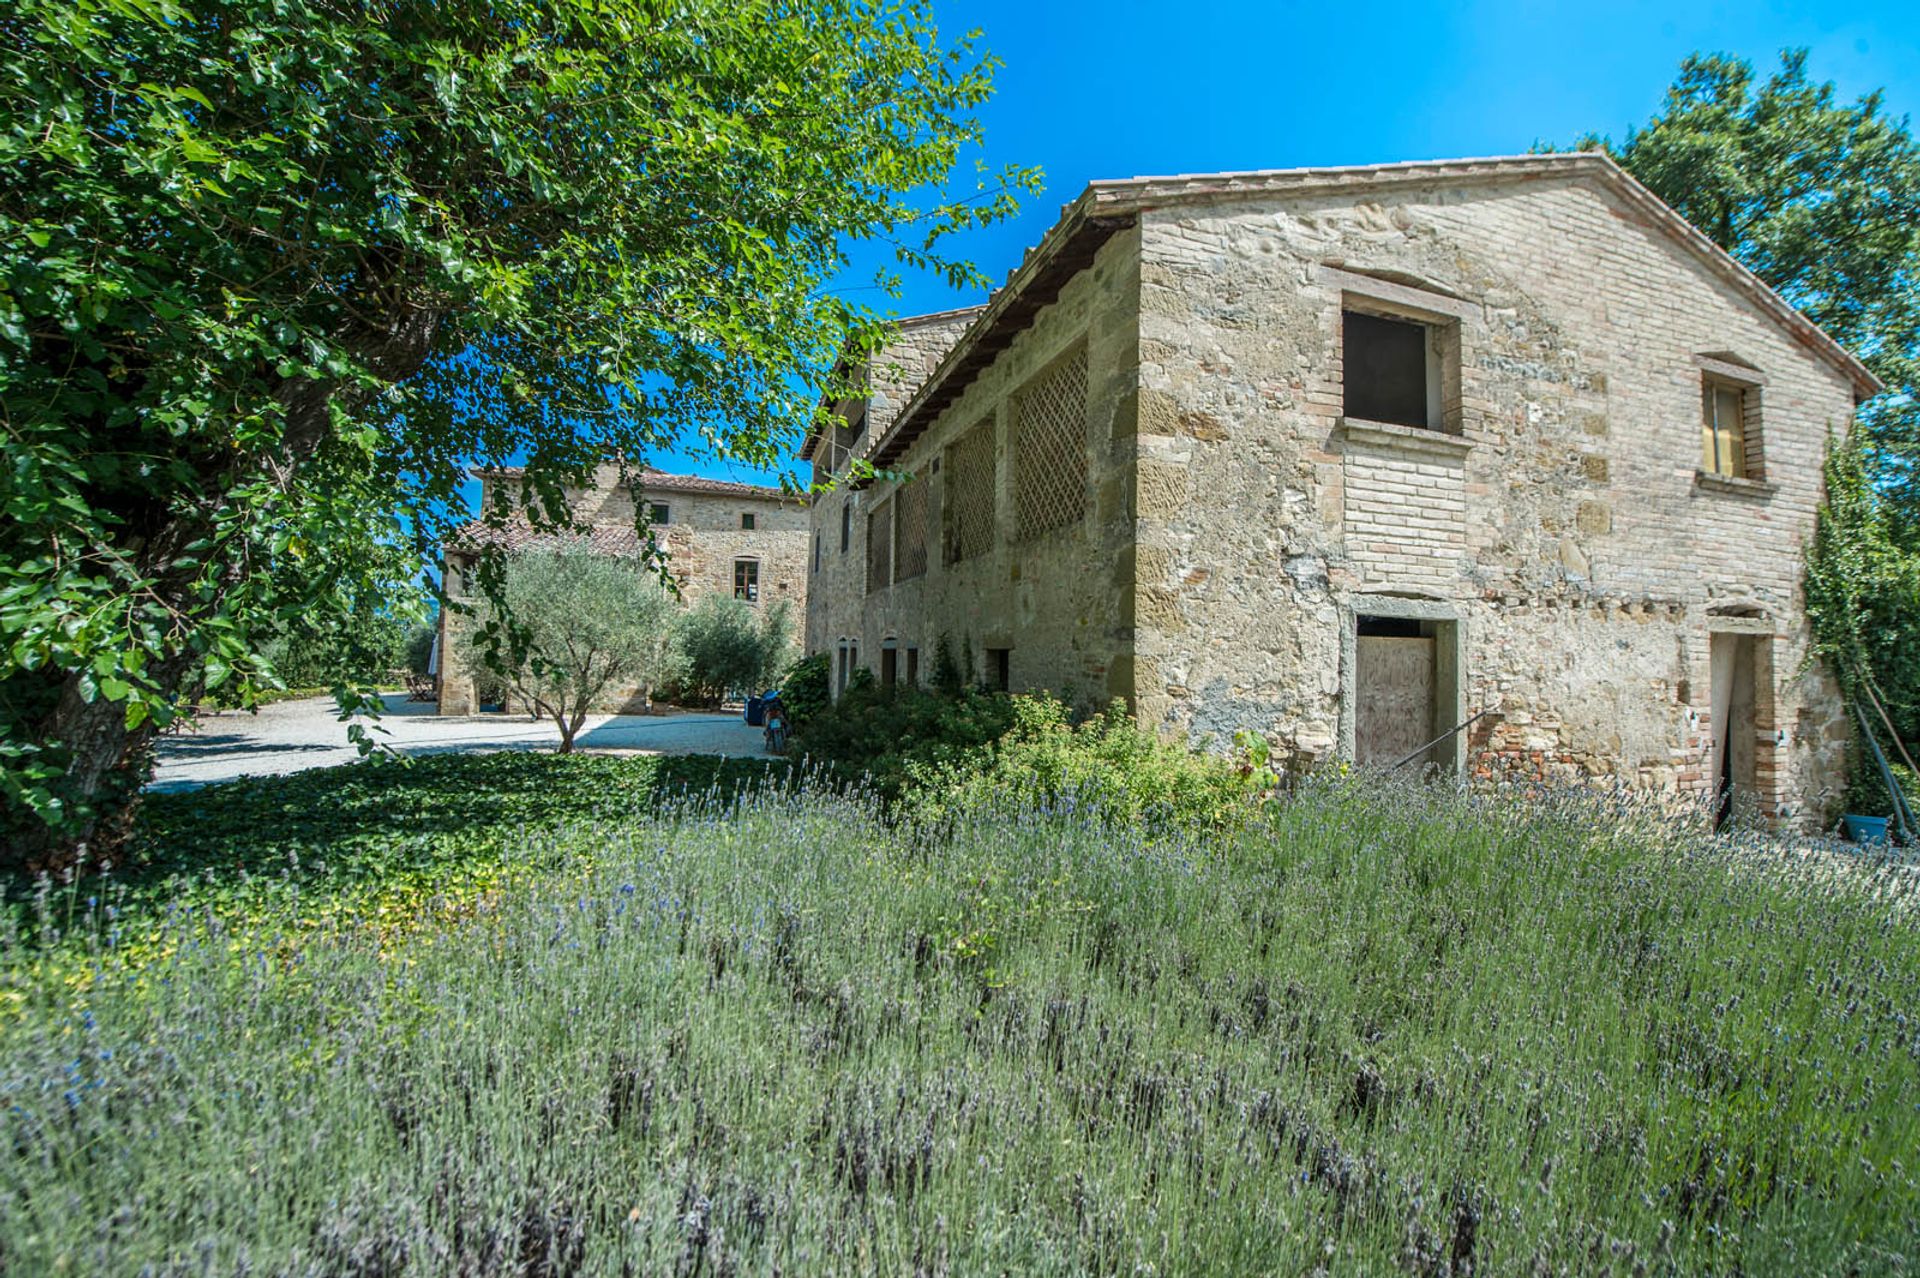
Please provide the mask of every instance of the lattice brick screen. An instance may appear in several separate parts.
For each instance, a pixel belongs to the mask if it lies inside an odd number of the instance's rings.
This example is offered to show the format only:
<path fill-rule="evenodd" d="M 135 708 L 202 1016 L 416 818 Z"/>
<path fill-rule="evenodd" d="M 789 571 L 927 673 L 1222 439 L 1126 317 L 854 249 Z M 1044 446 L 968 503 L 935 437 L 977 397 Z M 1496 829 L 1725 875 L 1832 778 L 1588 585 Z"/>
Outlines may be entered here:
<path fill-rule="evenodd" d="M 891 583 L 891 527 L 892 505 L 890 501 L 879 504 L 868 516 L 867 533 L 867 589 L 869 593 L 888 587 Z"/>
<path fill-rule="evenodd" d="M 943 561 L 952 565 L 990 550 L 994 540 L 995 508 L 995 456 L 994 425 L 991 418 L 978 424 L 948 449 L 945 469 L 946 479 Z"/>
<path fill-rule="evenodd" d="M 928 482 L 923 476 L 909 481 L 893 498 L 896 525 L 895 546 L 895 581 L 902 581 L 921 576 L 927 569 Z"/>
<path fill-rule="evenodd" d="M 1024 541 L 1041 533 L 1078 522 L 1085 515 L 1087 476 L 1086 439 L 1086 358 L 1084 346 L 1035 378 L 1013 397 L 1012 408 L 1015 504 L 1019 537 Z"/>

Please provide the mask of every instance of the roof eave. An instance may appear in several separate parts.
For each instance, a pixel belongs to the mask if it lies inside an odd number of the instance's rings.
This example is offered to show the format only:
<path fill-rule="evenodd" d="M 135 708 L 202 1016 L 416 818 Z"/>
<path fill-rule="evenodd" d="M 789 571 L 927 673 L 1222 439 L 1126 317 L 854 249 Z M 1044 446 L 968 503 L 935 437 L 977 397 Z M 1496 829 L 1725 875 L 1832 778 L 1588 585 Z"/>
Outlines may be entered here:
<path fill-rule="evenodd" d="M 1090 264 L 1093 255 L 1106 240 L 1133 220 L 1128 213 L 1095 208 L 1096 186 L 1091 186 L 1063 209 L 1062 216 L 1022 261 L 912 395 L 883 435 L 874 440 L 864 456 L 879 468 L 886 469 L 924 431 L 928 414 L 937 416 L 1005 346 L 1033 314 L 1056 298 L 1062 284 Z M 989 340 L 1007 323 L 1016 325 L 1002 342 L 983 350 L 981 342 Z"/>
<path fill-rule="evenodd" d="M 1705 264 L 1733 284 L 1799 342 L 1841 372 L 1852 384 L 1857 402 L 1885 390 L 1884 383 L 1830 335 L 1638 181 L 1605 152 L 1589 151 L 1528 156 L 1410 162 L 1387 165 L 1135 178 L 1092 183 L 1072 202 L 934 369 L 866 455 L 878 468 L 894 462 L 927 426 L 920 419 L 931 408 L 937 413 L 962 390 L 945 394 L 947 383 L 977 357 L 978 344 L 1014 309 L 1027 290 L 1054 270 L 1060 252 L 1083 226 L 1109 224 L 1115 229 L 1161 207 L 1276 196 L 1304 190 L 1366 191 L 1384 187 L 1491 177 L 1506 180 L 1584 175 L 1601 181 L 1662 231 L 1679 240 Z"/>

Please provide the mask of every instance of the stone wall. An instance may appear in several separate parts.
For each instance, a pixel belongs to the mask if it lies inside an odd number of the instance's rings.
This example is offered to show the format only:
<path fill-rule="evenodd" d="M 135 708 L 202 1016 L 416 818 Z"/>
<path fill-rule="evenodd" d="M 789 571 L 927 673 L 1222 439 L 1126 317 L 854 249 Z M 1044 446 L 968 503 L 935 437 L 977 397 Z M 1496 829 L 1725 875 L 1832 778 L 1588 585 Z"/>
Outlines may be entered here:
<path fill-rule="evenodd" d="M 1811 533 L 1826 435 L 1850 425 L 1851 386 L 1663 231 L 1648 226 L 1594 182 L 1415 187 L 1389 197 L 1325 195 L 1173 207 L 1141 216 L 1136 705 L 1142 720 L 1193 740 L 1222 742 L 1239 727 L 1261 732 L 1292 762 L 1308 765 L 1351 745 L 1351 635 L 1356 613 L 1417 611 L 1456 627 L 1468 710 L 1498 710 L 1474 730 L 1468 764 L 1478 771 L 1557 778 L 1596 773 L 1687 793 L 1709 789 L 1711 631 L 1760 632 L 1766 679 L 1754 721 L 1762 805 L 1798 820 L 1816 820 L 1841 783 L 1846 733 L 1829 680 L 1804 666 L 1808 637 L 1800 591 L 1802 547 Z M 1428 309 L 1457 339 L 1447 432 L 1342 424 L 1342 298 Z M 1733 357 L 1761 375 L 1764 484 L 1699 479 L 1701 357 Z"/>
<path fill-rule="evenodd" d="M 865 372 L 869 395 L 863 400 L 843 402 L 838 408 L 842 426 L 816 443 L 811 455 L 814 486 L 823 486 L 845 471 L 850 458 L 862 455 L 885 431 L 917 389 L 983 308 L 973 307 L 900 319 L 894 339 L 869 365 Z"/>
<path fill-rule="evenodd" d="M 937 642 L 945 636 L 956 659 L 970 649 L 976 678 L 990 678 L 989 650 L 1007 649 L 1007 674 L 1014 690 L 1048 689 L 1085 706 L 1132 693 L 1130 665 L 1132 610 L 1132 475 L 1137 362 L 1138 236 L 1127 231 L 1106 242 L 1095 258 L 934 421 L 900 460 L 911 484 L 926 484 L 927 568 L 922 576 L 867 590 L 870 517 L 902 499 L 899 481 L 823 494 L 814 506 L 814 531 L 824 550 L 809 590 L 808 650 L 836 655 L 844 645 L 857 645 L 859 666 L 878 672 L 891 643 L 900 679 L 906 678 L 908 648 L 916 650 L 920 680 L 930 679 Z M 1022 540 L 1016 519 L 1009 401 L 1041 376 L 1084 354 L 1086 373 L 1084 439 L 1087 491 L 1084 515 L 1074 523 Z M 950 506 L 945 461 L 950 446 L 975 427 L 994 434 L 993 534 L 987 551 L 950 564 L 943 550 Z M 840 541 L 843 509 L 851 511 L 844 553 Z"/>
<path fill-rule="evenodd" d="M 858 631 L 856 620 L 866 589 L 865 528 L 871 503 L 862 508 L 863 496 L 842 482 L 852 458 L 862 454 L 887 429 L 916 388 L 960 337 L 979 307 L 902 320 L 896 340 L 874 360 L 868 371 L 869 400 L 840 405 L 841 420 L 858 424 L 839 427 L 830 439 L 817 440 L 812 453 L 813 494 L 811 510 L 810 579 L 803 643 L 809 654 L 827 651 Z"/>

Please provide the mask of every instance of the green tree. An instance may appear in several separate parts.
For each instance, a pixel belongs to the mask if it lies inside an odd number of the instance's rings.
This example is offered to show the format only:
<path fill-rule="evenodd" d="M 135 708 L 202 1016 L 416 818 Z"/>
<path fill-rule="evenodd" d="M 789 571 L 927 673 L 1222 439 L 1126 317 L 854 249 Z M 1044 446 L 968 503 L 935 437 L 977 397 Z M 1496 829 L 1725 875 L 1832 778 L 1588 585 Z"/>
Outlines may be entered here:
<path fill-rule="evenodd" d="M 1806 596 L 1818 650 L 1852 699 L 1867 709 L 1869 690 L 1882 701 L 1897 733 L 1905 741 L 1920 740 L 1920 557 L 1904 546 L 1897 509 L 1873 483 L 1864 442 L 1858 437 L 1832 445 L 1825 468 L 1826 494 L 1807 561 Z M 1869 708 L 1870 723 L 1878 718 Z"/>
<path fill-rule="evenodd" d="M 1806 74 L 1806 50 L 1788 50 L 1775 74 L 1757 85 L 1751 63 L 1726 56 L 1693 55 L 1685 60 L 1659 115 L 1617 143 L 1591 135 L 1580 146 L 1607 148 L 1635 177 L 1857 355 L 1890 389 L 1863 406 L 1858 416 L 1870 446 L 1865 458 L 1876 484 L 1902 513 L 1909 545 L 1920 545 L 1920 155 L 1905 118 L 1886 115 L 1878 91 L 1849 104 L 1838 100 L 1833 83 L 1813 83 Z"/>
<path fill-rule="evenodd" d="M 957 284 L 986 282 L 940 247 L 948 233 L 1004 217 L 1038 174 L 1019 168 L 952 183 L 995 69 L 971 38 L 942 39 L 925 0 L 13 0 L 0 15 L 0 509 L 0 842 L 44 866 L 110 842 L 136 795 L 152 733 L 203 691 L 269 679 L 259 646 L 290 618 L 329 610 L 384 568 L 363 535 L 370 514 L 388 521 L 421 566 L 454 527 L 467 464 L 524 461 L 531 518 L 546 529 L 568 524 L 561 489 L 614 455 L 636 465 L 680 439 L 749 463 L 772 463 L 830 390 L 842 342 L 876 343 L 885 324 L 829 287 L 862 239 L 891 246 L 894 271 L 931 268 Z M 489 551 L 478 581 L 497 594 L 502 565 Z M 505 495 L 484 517 L 507 520 Z"/>
<path fill-rule="evenodd" d="M 756 691 L 767 684 L 792 660 L 792 612 L 783 600 L 762 611 L 739 599 L 709 594 L 682 615 L 677 631 L 683 685 L 702 702 L 717 705 L 733 690 Z"/>
<path fill-rule="evenodd" d="M 497 619 L 486 620 L 468 639 L 477 663 L 503 677 L 510 687 L 541 715 L 553 719 L 560 733 L 559 753 L 572 753 L 576 736 L 593 706 L 608 692 L 630 686 L 649 687 L 672 675 L 675 603 L 656 576 L 636 558 L 599 553 L 576 541 L 556 548 L 521 552 L 505 562 L 500 601 L 514 622 L 510 627 Z"/>

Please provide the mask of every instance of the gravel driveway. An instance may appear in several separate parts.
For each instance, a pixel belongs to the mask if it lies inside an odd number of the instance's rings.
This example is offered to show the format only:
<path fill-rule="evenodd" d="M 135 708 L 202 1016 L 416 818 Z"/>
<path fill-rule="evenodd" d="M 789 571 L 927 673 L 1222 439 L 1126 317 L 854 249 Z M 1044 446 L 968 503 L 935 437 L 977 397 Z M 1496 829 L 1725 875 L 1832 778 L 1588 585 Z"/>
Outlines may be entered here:
<path fill-rule="evenodd" d="M 196 729 L 163 735 L 158 743 L 156 776 L 149 789 L 164 791 L 186 789 L 245 776 L 275 775 L 348 762 L 360 757 L 330 696 L 280 702 L 257 710 L 212 712 L 202 716 Z M 551 721 L 530 722 L 524 715 L 438 717 L 431 703 L 408 702 L 402 692 L 383 695 L 386 709 L 377 721 L 364 720 L 378 742 L 403 754 L 419 755 L 471 750 L 553 749 L 559 737 Z M 575 741 L 581 750 L 650 753 L 693 753 L 764 757 L 763 730 L 746 725 L 739 714 L 687 713 L 668 715 L 599 715 L 590 717 Z"/>

